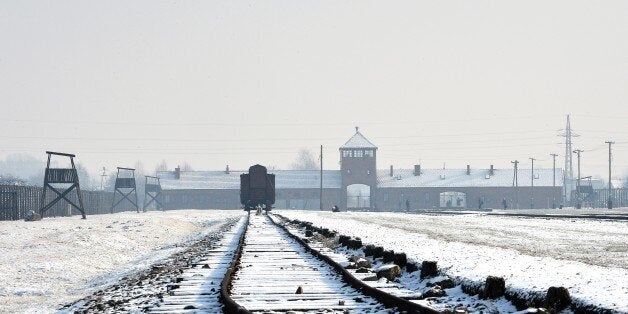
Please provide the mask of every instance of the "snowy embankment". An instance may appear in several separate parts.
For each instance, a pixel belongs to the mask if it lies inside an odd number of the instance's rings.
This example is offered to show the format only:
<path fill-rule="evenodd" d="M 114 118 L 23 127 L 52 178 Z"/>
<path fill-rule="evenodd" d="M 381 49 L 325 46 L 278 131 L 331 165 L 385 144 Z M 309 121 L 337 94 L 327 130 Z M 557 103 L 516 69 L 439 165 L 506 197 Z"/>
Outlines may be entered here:
<path fill-rule="evenodd" d="M 115 282 L 125 275 L 144 268 L 180 250 L 205 234 L 218 230 L 230 218 L 243 216 L 243 212 L 236 210 L 178 210 L 176 211 L 139 213 L 130 212 L 107 215 L 93 215 L 82 221 L 79 216 L 56 218 L 46 218 L 38 222 L 8 221 L 0 222 L 0 290 L 0 312 L 43 312 L 52 311 L 65 303 L 81 298 L 94 291 Z"/>
<path fill-rule="evenodd" d="M 628 312 L 628 222 L 606 221 L 578 219 L 541 219 L 487 216 L 479 214 L 439 216 L 393 213 L 341 212 L 343 213 L 283 210 L 276 212 L 291 219 L 302 220 L 337 231 L 346 235 L 361 237 L 364 244 L 373 244 L 404 252 L 414 261 L 433 260 L 438 261 L 438 267 L 451 276 L 481 282 L 489 275 L 504 277 L 508 289 L 519 291 L 545 293 L 550 286 L 565 286 L 576 301 L 622 312 Z"/>

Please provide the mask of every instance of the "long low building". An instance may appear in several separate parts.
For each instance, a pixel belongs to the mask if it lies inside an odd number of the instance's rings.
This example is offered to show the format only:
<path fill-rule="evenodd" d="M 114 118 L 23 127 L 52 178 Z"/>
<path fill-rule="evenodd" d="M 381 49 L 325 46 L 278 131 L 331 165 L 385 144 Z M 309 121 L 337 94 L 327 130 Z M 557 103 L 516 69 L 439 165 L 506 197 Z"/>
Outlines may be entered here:
<path fill-rule="evenodd" d="M 513 169 L 495 169 L 491 166 L 483 169 L 476 169 L 469 166 L 465 169 L 422 169 L 419 164 L 410 169 L 377 169 L 377 148 L 356 129 L 356 133 L 339 149 L 341 170 L 323 170 L 321 190 L 321 173 L 317 170 L 268 170 L 276 176 L 276 199 L 275 208 L 302 209 L 320 209 L 322 193 L 322 209 L 330 209 L 334 204 L 344 209 L 380 210 L 434 209 L 523 208 L 537 208 L 557 206 L 562 203 L 562 169 L 534 169 L 534 180 L 531 169 L 519 169 L 515 176 Z M 228 167 L 223 171 L 181 171 L 177 168 L 173 171 L 163 171 L 156 173 L 161 180 L 164 207 L 169 209 L 184 208 L 240 208 L 239 197 L 240 174 L 245 171 L 231 171 Z"/>

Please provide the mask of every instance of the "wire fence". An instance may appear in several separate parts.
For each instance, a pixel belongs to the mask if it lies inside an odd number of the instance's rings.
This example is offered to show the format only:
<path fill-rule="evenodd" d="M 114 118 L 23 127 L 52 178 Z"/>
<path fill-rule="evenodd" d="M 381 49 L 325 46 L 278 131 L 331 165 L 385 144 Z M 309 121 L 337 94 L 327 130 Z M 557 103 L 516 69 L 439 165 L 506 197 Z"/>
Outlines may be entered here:
<path fill-rule="evenodd" d="M 589 208 L 607 208 L 609 199 L 611 199 L 613 207 L 624 207 L 628 206 L 628 188 L 620 188 L 616 189 L 612 189 L 610 193 L 608 189 L 581 189 L 580 194 L 577 190 L 572 191 L 572 205 L 575 207 L 579 200 L 582 207 Z"/>
<path fill-rule="evenodd" d="M 43 188 L 41 187 L 28 186 L 0 185 L 0 220 L 17 220 L 24 219 L 25 215 L 30 211 L 38 212 L 42 208 L 41 199 Z M 113 197 L 113 192 L 101 191 L 89 191 L 81 190 L 86 215 L 94 215 L 111 213 L 111 208 Z M 68 202 L 61 200 L 43 214 L 47 217 L 53 217 L 79 215 L 80 213 L 76 208 L 69 206 Z M 130 204 L 123 203 L 116 207 L 115 212 L 129 211 L 136 209 Z M 53 191 L 47 190 L 45 203 L 52 201 L 57 196 Z M 77 192 L 73 191 L 66 196 L 73 202 L 78 204 Z"/>

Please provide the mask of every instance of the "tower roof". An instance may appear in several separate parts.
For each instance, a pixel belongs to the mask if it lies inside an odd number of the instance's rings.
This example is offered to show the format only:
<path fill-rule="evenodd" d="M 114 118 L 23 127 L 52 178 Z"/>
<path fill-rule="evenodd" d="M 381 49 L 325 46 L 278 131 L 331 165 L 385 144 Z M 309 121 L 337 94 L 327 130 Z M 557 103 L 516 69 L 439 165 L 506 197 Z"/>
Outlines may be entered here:
<path fill-rule="evenodd" d="M 340 149 L 366 148 L 373 148 L 377 149 L 377 147 L 367 139 L 359 132 L 359 128 L 357 126 L 356 128 L 356 132 L 345 144 L 340 147 Z"/>

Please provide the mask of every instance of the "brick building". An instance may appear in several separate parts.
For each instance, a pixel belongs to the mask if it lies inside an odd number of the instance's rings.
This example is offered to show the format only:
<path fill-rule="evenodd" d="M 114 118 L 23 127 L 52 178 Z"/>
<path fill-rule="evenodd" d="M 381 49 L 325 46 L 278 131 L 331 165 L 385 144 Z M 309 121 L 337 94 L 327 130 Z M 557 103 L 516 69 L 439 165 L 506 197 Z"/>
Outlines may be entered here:
<path fill-rule="evenodd" d="M 504 200 L 508 208 L 548 208 L 562 203 L 562 169 L 556 169 L 555 177 L 552 169 L 534 169 L 534 181 L 530 169 L 518 169 L 518 187 L 513 186 L 513 169 L 495 169 L 492 165 L 481 170 L 468 166 L 464 169 L 424 169 L 418 164 L 409 169 L 377 169 L 378 148 L 357 129 L 355 133 L 340 149 L 340 170 L 323 170 L 323 210 L 335 205 L 344 209 L 395 210 L 445 208 L 456 209 L 503 208 Z M 227 168 L 223 171 L 170 171 L 158 172 L 163 190 L 165 208 L 239 208 L 239 177 L 244 171 L 232 171 Z M 276 208 L 320 209 L 320 172 L 316 170 L 272 170 L 276 177 Z"/>

